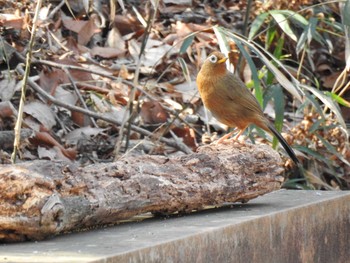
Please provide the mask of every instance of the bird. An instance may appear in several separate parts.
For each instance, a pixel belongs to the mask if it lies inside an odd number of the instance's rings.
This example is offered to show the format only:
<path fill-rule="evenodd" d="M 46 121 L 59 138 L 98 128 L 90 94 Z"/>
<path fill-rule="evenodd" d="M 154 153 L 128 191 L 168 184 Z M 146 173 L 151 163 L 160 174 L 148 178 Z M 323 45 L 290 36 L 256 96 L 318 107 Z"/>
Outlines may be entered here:
<path fill-rule="evenodd" d="M 237 140 L 249 125 L 254 124 L 264 130 L 274 135 L 284 148 L 289 156 L 300 170 L 301 164 L 294 151 L 283 137 L 275 128 L 265 116 L 261 107 L 253 94 L 249 90 L 241 79 L 228 70 L 225 63 L 228 58 L 220 52 L 214 50 L 206 59 L 197 75 L 196 82 L 198 89 L 204 105 L 212 114 L 217 120 L 229 127 L 235 127 L 240 131 L 232 140 Z M 232 135 L 234 131 L 220 138 L 216 143 L 221 143 Z"/>

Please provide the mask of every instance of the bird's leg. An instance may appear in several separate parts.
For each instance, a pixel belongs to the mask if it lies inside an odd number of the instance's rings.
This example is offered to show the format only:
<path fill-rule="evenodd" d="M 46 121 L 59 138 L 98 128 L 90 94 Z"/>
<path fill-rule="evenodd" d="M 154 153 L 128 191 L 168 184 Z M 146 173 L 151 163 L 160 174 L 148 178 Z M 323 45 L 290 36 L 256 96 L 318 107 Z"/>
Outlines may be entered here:
<path fill-rule="evenodd" d="M 242 135 L 245 130 L 245 128 L 243 129 L 241 129 L 238 134 L 234 136 L 233 140 L 236 141 L 238 140 L 241 135 Z"/>
<path fill-rule="evenodd" d="M 215 144 L 219 144 L 226 140 L 231 136 L 232 136 L 233 133 L 236 132 L 237 129 L 235 129 L 235 130 L 225 135 L 215 142 Z M 246 129 L 246 127 L 243 127 L 245 128 L 239 130 L 238 134 L 234 136 L 231 140 L 234 141 L 238 141 L 239 137 L 243 134 Z"/>
<path fill-rule="evenodd" d="M 244 128 L 239 130 L 239 132 L 230 140 L 233 142 L 234 142 L 238 141 L 239 137 L 243 134 L 246 129 L 246 127 Z M 230 133 L 222 137 L 218 142 L 219 144 L 219 141 L 224 140 L 230 136 L 231 136 L 233 132 Z M 245 144 L 244 140 L 242 143 Z"/>
<path fill-rule="evenodd" d="M 215 142 L 215 144 L 219 144 L 226 140 L 227 139 L 231 136 L 232 136 L 232 135 L 235 131 L 235 130 L 231 132 L 230 132 L 219 139 Z"/>

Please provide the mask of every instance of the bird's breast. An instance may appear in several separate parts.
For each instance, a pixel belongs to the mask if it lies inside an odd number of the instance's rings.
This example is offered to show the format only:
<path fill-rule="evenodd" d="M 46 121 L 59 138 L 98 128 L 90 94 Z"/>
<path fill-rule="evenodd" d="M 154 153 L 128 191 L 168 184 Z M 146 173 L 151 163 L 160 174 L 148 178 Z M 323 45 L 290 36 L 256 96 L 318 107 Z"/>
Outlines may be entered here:
<path fill-rule="evenodd" d="M 220 80 L 213 77 L 207 78 L 203 77 L 197 83 L 201 98 L 205 106 L 212 114 L 215 118 L 224 124 L 231 127 L 236 126 L 236 121 L 235 121 L 238 117 L 237 115 L 236 106 L 233 101 L 229 101 L 229 96 L 227 96 L 225 88 L 220 86 Z"/>

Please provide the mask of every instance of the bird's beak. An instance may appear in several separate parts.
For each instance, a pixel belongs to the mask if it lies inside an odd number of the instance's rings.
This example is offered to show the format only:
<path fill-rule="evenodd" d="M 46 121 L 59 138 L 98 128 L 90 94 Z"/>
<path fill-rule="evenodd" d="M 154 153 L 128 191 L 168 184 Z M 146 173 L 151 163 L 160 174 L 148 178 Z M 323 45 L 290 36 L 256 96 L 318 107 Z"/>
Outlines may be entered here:
<path fill-rule="evenodd" d="M 229 58 L 225 57 L 217 61 L 218 65 L 219 64 L 226 62 L 226 60 Z"/>

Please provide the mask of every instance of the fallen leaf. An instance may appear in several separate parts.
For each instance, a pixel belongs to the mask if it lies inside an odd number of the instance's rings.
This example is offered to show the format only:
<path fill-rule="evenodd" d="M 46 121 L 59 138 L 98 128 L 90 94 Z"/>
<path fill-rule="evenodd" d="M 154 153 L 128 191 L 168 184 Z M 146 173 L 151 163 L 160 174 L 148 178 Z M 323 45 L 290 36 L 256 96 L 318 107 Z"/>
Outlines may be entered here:
<path fill-rule="evenodd" d="M 89 127 L 87 126 L 88 127 L 84 127 L 76 129 L 66 134 L 66 135 L 64 138 L 67 144 L 72 145 L 76 145 L 78 142 L 82 137 L 84 135 L 90 138 L 95 136 L 106 130 L 107 129 Z"/>
<path fill-rule="evenodd" d="M 113 23 L 115 27 L 117 27 L 122 36 L 124 36 L 131 33 L 134 33 L 144 28 L 142 26 L 133 16 L 129 15 L 131 14 L 128 14 L 124 15 L 116 15 Z"/>
<path fill-rule="evenodd" d="M 75 20 L 69 17 L 66 17 L 62 18 L 63 25 L 68 29 L 78 34 L 78 43 L 82 45 L 86 45 L 90 40 L 93 35 L 100 32 L 101 31 L 95 22 L 96 17 L 95 16 L 91 16 L 91 18 L 87 21 Z"/>
<path fill-rule="evenodd" d="M 0 81 L 0 100 L 3 101 L 9 101 L 13 96 L 16 90 L 16 79 L 13 77 L 7 77 Z"/>
<path fill-rule="evenodd" d="M 113 105 L 108 102 L 104 99 L 99 97 L 94 94 L 90 94 L 90 98 L 94 105 L 97 110 L 98 111 L 105 114 L 108 117 L 114 118 L 116 120 L 120 122 L 122 122 L 125 114 L 129 115 L 126 108 L 119 105 Z"/>
<path fill-rule="evenodd" d="M 163 0 L 163 3 L 166 4 L 182 5 L 186 5 L 191 6 L 192 4 L 192 0 Z"/>
<path fill-rule="evenodd" d="M 53 113 L 50 107 L 43 103 L 36 101 L 28 103 L 24 107 L 24 112 L 29 115 L 33 117 L 43 125 L 47 130 L 51 130 L 51 129 L 56 123 L 56 121 Z"/>
<path fill-rule="evenodd" d="M 101 32 L 101 30 L 97 25 L 95 21 L 96 18 L 97 20 L 97 16 L 95 14 L 94 16 L 92 15 L 88 21 L 81 29 L 78 33 L 78 43 L 82 45 L 86 45 L 91 40 L 92 36 L 96 34 Z"/>
<path fill-rule="evenodd" d="M 175 127 L 172 129 L 175 134 L 179 137 L 182 138 L 183 142 L 188 146 L 192 148 L 192 150 L 195 150 L 197 147 L 195 132 L 193 129 L 186 126 L 187 127 Z"/>
<path fill-rule="evenodd" d="M 117 27 L 113 27 L 108 33 L 106 42 L 106 46 L 111 48 L 115 48 L 116 49 L 121 50 L 124 52 L 126 51 L 125 46 L 126 43 Z"/>
<path fill-rule="evenodd" d="M 17 29 L 17 30 L 22 29 L 24 22 L 24 18 L 22 17 L 20 17 L 14 14 L 0 14 L 0 27 L 3 27 Z"/>
<path fill-rule="evenodd" d="M 145 124 L 154 124 L 165 123 L 169 117 L 169 115 L 158 101 L 144 101 L 141 107 L 140 115 L 142 119 Z"/>
<path fill-rule="evenodd" d="M 102 58 L 109 59 L 116 58 L 124 55 L 125 51 L 125 49 L 123 48 L 103 47 L 96 46 L 91 49 L 91 54 L 94 58 L 95 57 L 97 56 Z"/>
<path fill-rule="evenodd" d="M 174 86 L 176 91 L 182 94 L 182 98 L 184 102 L 195 103 L 199 101 L 200 99 L 195 80 L 194 82 L 193 80 L 190 84 L 187 82 L 182 83 Z"/>
<path fill-rule="evenodd" d="M 7 118 L 12 117 L 17 115 L 17 111 L 16 110 L 10 101 L 3 101 L 1 102 L 0 103 L 0 118 Z"/>
<path fill-rule="evenodd" d="M 66 149 L 54 138 L 47 132 L 36 132 L 34 137 L 30 138 L 29 140 L 32 144 L 40 146 L 41 145 L 43 145 L 51 147 L 58 147 L 55 149 L 58 149 L 63 155 L 67 157 L 71 160 L 73 160 L 76 158 L 77 152 L 76 150 L 72 148 Z"/>

